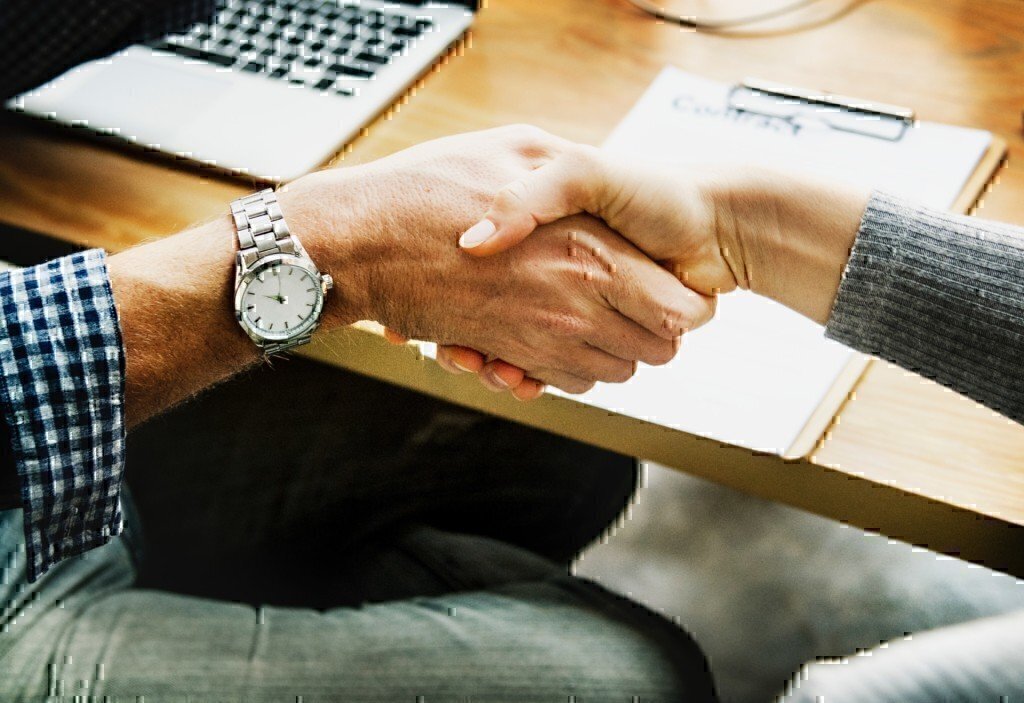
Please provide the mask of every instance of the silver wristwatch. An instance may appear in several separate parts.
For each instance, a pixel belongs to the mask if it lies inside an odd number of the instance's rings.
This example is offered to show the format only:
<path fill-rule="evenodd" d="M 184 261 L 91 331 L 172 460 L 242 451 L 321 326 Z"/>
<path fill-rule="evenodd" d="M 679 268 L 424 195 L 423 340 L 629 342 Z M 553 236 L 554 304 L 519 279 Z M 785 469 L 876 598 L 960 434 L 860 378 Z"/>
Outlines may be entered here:
<path fill-rule="evenodd" d="M 321 273 L 286 224 L 273 189 L 267 189 L 232 202 L 231 210 L 239 244 L 237 257 L 234 305 L 237 320 L 250 338 L 267 354 L 283 352 L 308 342 L 319 324 L 327 291 L 334 285 L 331 276 Z"/>

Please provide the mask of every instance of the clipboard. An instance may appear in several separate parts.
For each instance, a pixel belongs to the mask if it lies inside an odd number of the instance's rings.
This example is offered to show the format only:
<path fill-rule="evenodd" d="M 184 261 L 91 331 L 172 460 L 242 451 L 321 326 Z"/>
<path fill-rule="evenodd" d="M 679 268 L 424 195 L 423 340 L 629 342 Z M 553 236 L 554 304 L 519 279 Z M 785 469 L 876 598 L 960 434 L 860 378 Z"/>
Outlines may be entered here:
<path fill-rule="evenodd" d="M 830 430 L 838 420 L 845 403 L 852 398 L 860 381 L 875 360 L 858 353 L 845 367 L 796 439 L 782 456 L 787 459 L 797 459 L 807 457 L 819 449 L 827 438 Z M 991 144 L 951 208 L 951 212 L 967 215 L 974 212 L 1005 161 L 1007 150 L 1007 141 L 993 135 Z"/>
<path fill-rule="evenodd" d="M 882 130 L 881 138 L 899 139 L 916 119 L 916 112 L 909 108 L 838 95 L 811 91 L 779 83 L 753 78 L 749 78 L 733 86 L 730 92 L 730 102 L 734 108 L 750 112 L 755 112 L 759 108 L 749 104 L 744 100 L 749 96 L 772 96 L 793 104 L 814 105 L 854 114 L 878 117 L 880 122 L 890 120 L 898 124 L 896 130 Z M 992 143 L 949 211 L 961 214 L 971 214 L 1004 161 L 1007 150 L 1006 141 L 992 134 Z M 862 122 L 857 128 L 861 133 L 868 131 Z"/>
<path fill-rule="evenodd" d="M 855 131 L 882 139 L 899 141 L 916 120 L 915 111 L 909 108 L 850 97 L 807 90 L 761 79 L 749 78 L 731 87 L 728 98 L 731 109 L 788 120 L 809 115 L 811 119 L 829 121 L 831 128 Z M 872 358 L 858 353 L 846 365 L 794 441 L 781 455 L 784 459 L 798 459 L 810 455 L 822 445 L 846 402 L 852 398 L 858 384 L 872 363 Z M 1005 160 L 1007 143 L 993 134 L 990 145 L 949 210 L 960 214 L 972 214 Z M 851 116 L 873 120 L 847 119 Z"/>
<path fill-rule="evenodd" d="M 483 389 L 474 377 L 449 375 L 430 361 L 432 346 L 412 341 L 404 347 L 392 347 L 382 340 L 382 328 L 374 323 L 361 323 L 303 351 L 304 355 L 427 394 L 619 452 L 690 470 L 697 460 L 722 470 L 723 457 L 730 457 L 729 465 L 744 466 L 749 458 L 766 454 L 660 424 L 646 419 L 620 414 L 582 402 L 572 397 L 550 396 L 526 405 Z M 731 88 L 729 99 L 739 108 L 751 111 L 754 105 L 740 102 L 751 90 L 774 96 L 787 106 L 814 105 L 818 118 L 823 115 L 832 119 L 846 109 L 878 123 L 891 119 L 908 125 L 915 119 L 912 110 L 838 96 L 817 94 L 762 81 L 745 81 Z M 851 398 L 872 360 L 855 353 L 835 378 L 792 442 L 781 451 L 769 452 L 786 460 L 805 460 L 824 441 L 847 400 Z M 965 214 L 976 204 L 1003 160 L 1007 144 L 993 135 L 987 150 L 964 185 L 951 210 Z M 895 129 L 887 128 L 885 138 L 894 138 Z M 799 119 L 809 119 L 815 115 L 802 114 Z M 714 453 L 725 448 L 725 454 Z"/>

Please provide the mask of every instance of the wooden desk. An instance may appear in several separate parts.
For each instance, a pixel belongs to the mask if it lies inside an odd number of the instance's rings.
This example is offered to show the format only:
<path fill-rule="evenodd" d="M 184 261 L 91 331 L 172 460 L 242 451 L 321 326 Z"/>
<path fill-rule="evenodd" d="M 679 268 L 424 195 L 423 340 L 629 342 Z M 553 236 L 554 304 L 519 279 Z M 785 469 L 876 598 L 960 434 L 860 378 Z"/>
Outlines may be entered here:
<path fill-rule="evenodd" d="M 836 21 L 796 33 L 771 32 L 745 37 L 702 35 L 651 20 L 619 0 L 489 0 L 466 43 L 421 83 L 397 109 L 371 126 L 342 156 L 345 165 L 360 163 L 436 136 L 514 122 L 530 122 L 579 141 L 600 143 L 666 62 L 723 81 L 751 75 L 914 107 L 922 118 L 989 129 L 1009 141 L 1011 158 L 981 205 L 981 215 L 1024 225 L 1024 141 L 1021 137 L 1021 111 L 1024 107 L 1024 25 L 1019 0 L 943 0 L 878 0 L 860 3 Z M 473 379 L 447 376 L 430 362 L 408 365 L 409 352 L 345 331 L 308 351 L 312 356 L 386 377 L 400 372 L 406 385 L 622 451 L 630 451 L 744 490 L 1024 576 L 1024 429 L 926 381 L 880 363 L 873 366 L 810 461 L 790 462 L 637 423 L 630 433 L 601 411 L 581 413 L 579 422 L 564 423 L 564 400 L 550 398 L 528 406 L 482 391 Z M 0 124 L 0 219 L 83 244 L 117 250 L 173 231 L 223 211 L 228 201 L 253 185 L 115 150 L 8 116 Z M 354 360 L 349 352 L 353 344 L 379 344 L 376 353 Z"/>

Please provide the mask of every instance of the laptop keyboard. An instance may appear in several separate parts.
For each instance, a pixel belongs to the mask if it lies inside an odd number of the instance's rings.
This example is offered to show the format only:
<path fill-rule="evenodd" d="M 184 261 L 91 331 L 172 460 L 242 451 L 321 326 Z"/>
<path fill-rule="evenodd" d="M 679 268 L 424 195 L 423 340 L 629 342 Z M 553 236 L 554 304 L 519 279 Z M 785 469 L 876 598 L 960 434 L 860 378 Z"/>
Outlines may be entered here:
<path fill-rule="evenodd" d="M 351 79 L 368 79 L 409 47 L 418 37 L 432 28 L 431 20 L 329 0 L 224 0 L 213 23 L 196 24 L 183 34 L 172 35 L 149 45 L 154 48 L 216 65 L 264 75 L 276 79 L 322 91 L 345 95 L 353 95 Z"/>

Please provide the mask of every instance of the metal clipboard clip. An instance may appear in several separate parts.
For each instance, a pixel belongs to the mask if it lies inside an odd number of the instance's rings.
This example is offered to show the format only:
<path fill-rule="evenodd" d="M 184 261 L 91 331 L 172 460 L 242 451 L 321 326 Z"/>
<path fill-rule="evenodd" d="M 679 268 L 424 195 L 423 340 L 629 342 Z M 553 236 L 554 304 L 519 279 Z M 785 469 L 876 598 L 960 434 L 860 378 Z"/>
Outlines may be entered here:
<path fill-rule="evenodd" d="M 915 121 L 915 111 L 906 108 L 835 95 L 821 95 L 797 88 L 767 81 L 748 79 L 732 87 L 728 95 L 728 108 L 737 112 L 755 114 L 785 121 L 797 128 L 814 124 L 824 125 L 832 129 L 873 137 L 889 141 L 900 141 Z"/>

